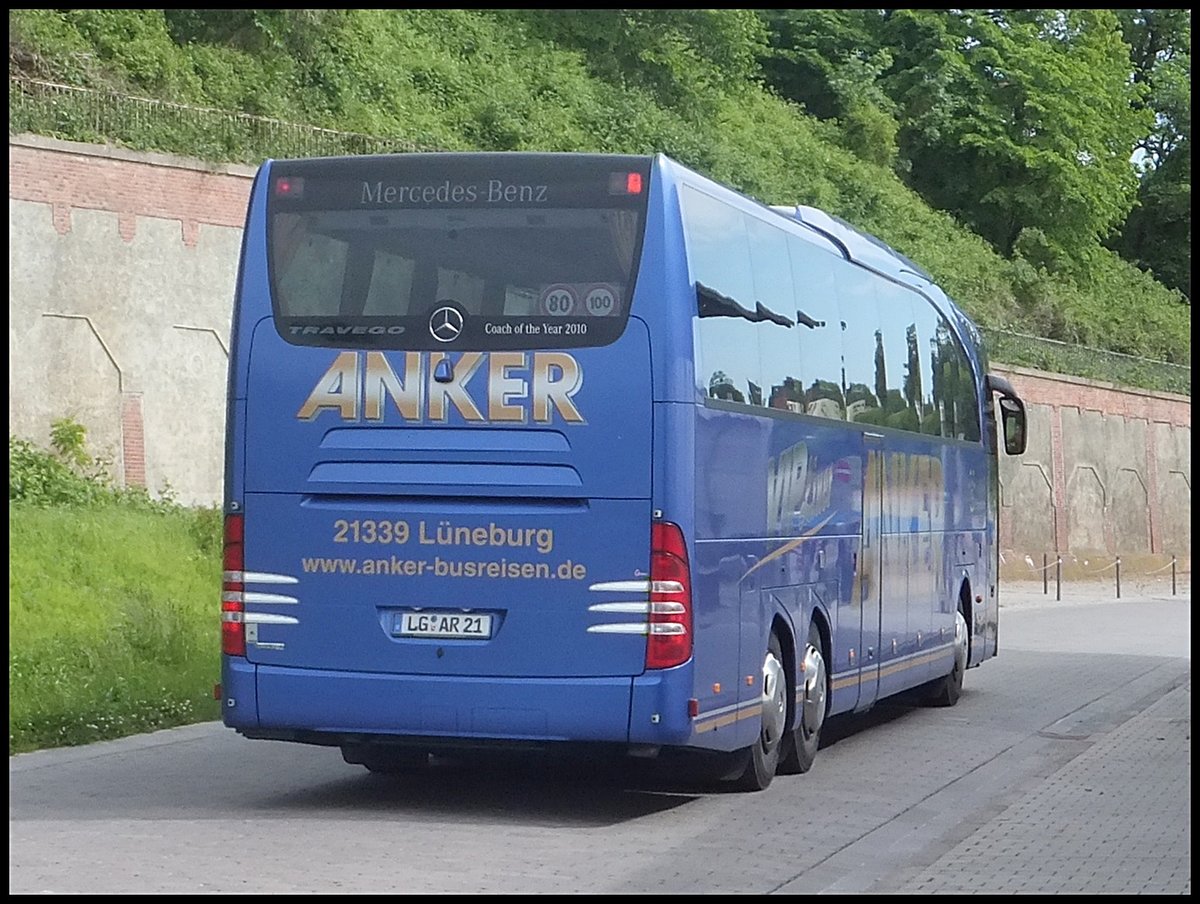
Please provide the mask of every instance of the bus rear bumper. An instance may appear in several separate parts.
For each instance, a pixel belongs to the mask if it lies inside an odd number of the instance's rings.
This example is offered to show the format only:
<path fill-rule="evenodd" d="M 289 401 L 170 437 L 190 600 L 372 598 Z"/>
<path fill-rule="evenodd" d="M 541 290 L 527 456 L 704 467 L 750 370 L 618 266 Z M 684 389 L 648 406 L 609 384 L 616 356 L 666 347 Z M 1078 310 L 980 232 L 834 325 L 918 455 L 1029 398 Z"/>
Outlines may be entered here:
<path fill-rule="evenodd" d="M 416 676 L 259 666 L 226 656 L 222 674 L 224 724 L 248 736 L 337 745 L 343 738 L 367 735 L 403 738 L 481 739 L 546 742 L 587 742 L 653 745 L 685 745 L 691 737 L 691 723 L 683 711 L 673 719 L 637 718 L 647 705 L 671 697 L 666 687 L 685 677 L 672 670 L 635 677 L 579 678 L 525 678 Z M 637 728 L 631 732 L 631 711 Z"/>

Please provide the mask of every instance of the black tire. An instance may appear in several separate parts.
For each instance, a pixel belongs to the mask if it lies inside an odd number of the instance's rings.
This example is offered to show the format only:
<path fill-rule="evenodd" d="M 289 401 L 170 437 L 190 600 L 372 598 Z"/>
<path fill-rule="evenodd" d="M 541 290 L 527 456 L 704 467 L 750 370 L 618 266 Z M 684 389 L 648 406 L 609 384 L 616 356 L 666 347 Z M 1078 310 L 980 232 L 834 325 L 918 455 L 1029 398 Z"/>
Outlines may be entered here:
<path fill-rule="evenodd" d="M 923 686 L 923 701 L 926 705 L 940 707 L 954 706 L 960 698 L 969 652 L 969 640 L 967 624 L 960 604 L 956 614 L 955 641 L 955 654 L 952 669 L 948 674 Z"/>
<path fill-rule="evenodd" d="M 748 749 L 748 761 L 734 785 L 739 789 L 747 791 L 762 791 L 770 785 L 778 767 L 785 737 L 786 711 L 788 704 L 788 692 L 780 641 L 773 631 L 764 658 L 762 678 L 762 710 L 761 725 L 758 738 Z"/>
<path fill-rule="evenodd" d="M 802 670 L 798 670 L 798 680 L 802 682 L 799 695 L 800 703 L 795 727 L 786 737 L 778 769 L 779 774 L 805 774 L 812 766 L 819 747 L 821 729 L 824 723 L 828 705 L 828 675 L 820 632 L 815 622 L 810 625 L 806 646 L 800 653 Z"/>

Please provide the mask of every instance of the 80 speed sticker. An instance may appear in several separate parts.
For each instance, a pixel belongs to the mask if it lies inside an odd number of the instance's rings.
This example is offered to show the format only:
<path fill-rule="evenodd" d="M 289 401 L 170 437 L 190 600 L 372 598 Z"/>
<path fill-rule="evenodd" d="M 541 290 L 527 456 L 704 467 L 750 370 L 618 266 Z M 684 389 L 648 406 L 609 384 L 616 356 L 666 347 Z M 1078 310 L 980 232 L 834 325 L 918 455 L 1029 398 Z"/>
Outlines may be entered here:
<path fill-rule="evenodd" d="M 540 305 L 543 313 L 553 316 L 568 316 L 575 312 L 577 305 L 577 297 L 575 288 L 569 285 L 561 284 L 548 286 L 543 292 L 540 301 Z"/>
<path fill-rule="evenodd" d="M 619 297 L 615 288 L 608 284 L 554 284 L 547 287 L 542 291 L 539 301 L 540 312 L 546 315 L 559 317 L 572 316 L 609 316 L 617 314 L 619 310 Z"/>

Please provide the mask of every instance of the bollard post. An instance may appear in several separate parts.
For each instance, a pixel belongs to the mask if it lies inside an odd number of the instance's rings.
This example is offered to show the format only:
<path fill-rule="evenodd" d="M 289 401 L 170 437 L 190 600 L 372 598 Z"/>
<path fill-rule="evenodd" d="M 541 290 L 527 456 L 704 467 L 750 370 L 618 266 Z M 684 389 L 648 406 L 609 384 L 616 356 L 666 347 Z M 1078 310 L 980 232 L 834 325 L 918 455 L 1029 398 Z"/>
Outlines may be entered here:
<path fill-rule="evenodd" d="M 1061 602 L 1061 567 L 1062 561 L 1061 556 L 1058 556 L 1056 560 L 1056 600 Z"/>
<path fill-rule="evenodd" d="M 1043 577 L 1043 591 L 1044 595 L 1048 595 L 1048 555 L 1043 552 L 1043 567 L 1042 571 Z"/>
<path fill-rule="evenodd" d="M 1119 555 L 1116 558 L 1116 566 L 1115 570 L 1116 574 L 1116 598 L 1120 599 L 1120 566 L 1121 564 Z"/>
<path fill-rule="evenodd" d="M 1172 576 L 1172 596 L 1176 595 L 1176 557 L 1173 553 L 1171 566 Z"/>

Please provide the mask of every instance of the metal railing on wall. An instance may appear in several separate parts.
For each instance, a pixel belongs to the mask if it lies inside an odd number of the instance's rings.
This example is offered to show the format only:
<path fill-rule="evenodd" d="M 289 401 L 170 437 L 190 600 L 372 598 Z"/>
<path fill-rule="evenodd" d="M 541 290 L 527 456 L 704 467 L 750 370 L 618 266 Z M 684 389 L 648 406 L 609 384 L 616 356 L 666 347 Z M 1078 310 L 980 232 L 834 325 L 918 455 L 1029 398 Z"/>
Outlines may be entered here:
<path fill-rule="evenodd" d="M 143 150 L 183 155 L 218 163 L 257 164 L 269 157 L 321 156 L 395 152 L 438 149 L 399 138 L 382 137 L 297 124 L 270 118 L 10 76 L 9 115 L 10 136 L 27 132 L 72 141 L 112 144 Z"/>
<path fill-rule="evenodd" d="M 990 358 L 995 361 L 1017 366 L 1024 366 L 1057 373 L 1064 373 L 1105 382 L 1190 396 L 1190 366 L 1181 365 L 1018 333 L 982 327 Z"/>

